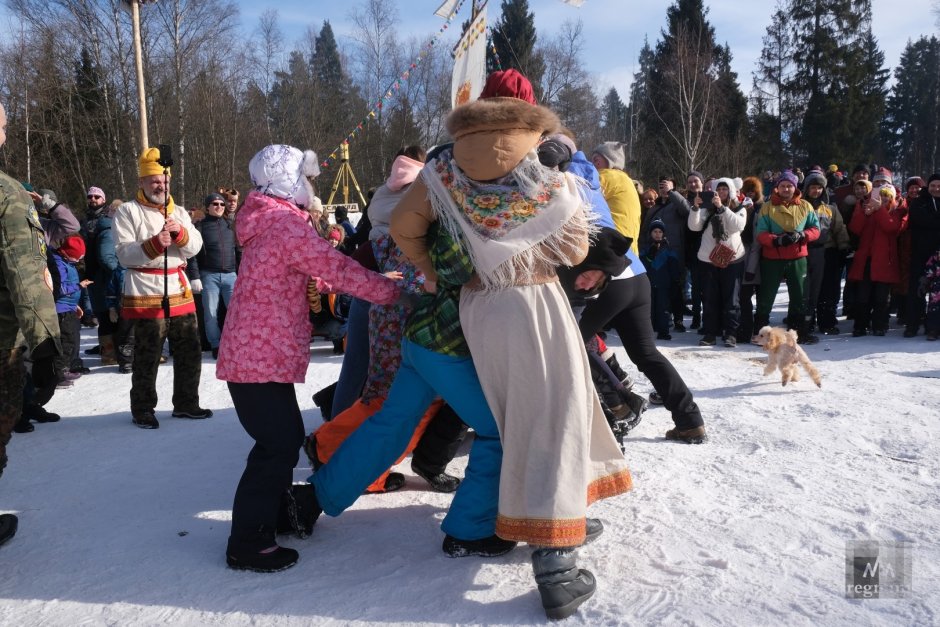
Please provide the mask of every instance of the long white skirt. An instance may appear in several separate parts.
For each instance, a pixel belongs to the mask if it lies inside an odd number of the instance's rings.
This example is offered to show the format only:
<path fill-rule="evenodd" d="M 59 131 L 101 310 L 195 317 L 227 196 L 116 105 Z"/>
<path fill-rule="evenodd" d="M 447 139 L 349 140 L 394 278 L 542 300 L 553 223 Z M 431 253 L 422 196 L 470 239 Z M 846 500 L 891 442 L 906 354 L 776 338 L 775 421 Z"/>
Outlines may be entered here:
<path fill-rule="evenodd" d="M 560 284 L 555 282 L 491 291 L 462 290 L 460 305 L 461 322 L 485 396 L 499 427 L 503 449 L 496 532 L 500 537 L 546 547 L 570 547 L 584 542 L 586 508 L 591 502 L 628 491 L 633 486 L 629 470 L 604 416 L 591 379 L 587 356 L 575 319 Z"/>

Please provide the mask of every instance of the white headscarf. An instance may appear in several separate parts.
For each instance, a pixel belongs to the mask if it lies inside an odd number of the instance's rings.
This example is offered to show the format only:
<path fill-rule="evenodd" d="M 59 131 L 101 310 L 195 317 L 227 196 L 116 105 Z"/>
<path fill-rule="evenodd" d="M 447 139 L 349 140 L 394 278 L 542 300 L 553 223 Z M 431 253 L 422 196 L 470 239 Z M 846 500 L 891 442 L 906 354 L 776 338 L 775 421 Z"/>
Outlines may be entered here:
<path fill-rule="evenodd" d="M 256 189 L 265 194 L 288 200 L 305 209 L 315 197 L 307 177 L 319 176 L 320 171 L 316 154 L 311 150 L 302 151 L 289 145 L 269 145 L 257 153 L 249 162 L 249 172 Z"/>

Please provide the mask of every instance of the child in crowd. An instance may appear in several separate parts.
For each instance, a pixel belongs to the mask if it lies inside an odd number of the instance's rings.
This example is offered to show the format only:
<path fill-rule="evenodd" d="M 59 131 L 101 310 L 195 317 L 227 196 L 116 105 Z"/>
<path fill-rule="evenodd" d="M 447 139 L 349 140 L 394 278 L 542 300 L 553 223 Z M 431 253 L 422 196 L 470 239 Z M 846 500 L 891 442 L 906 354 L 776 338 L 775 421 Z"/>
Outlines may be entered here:
<path fill-rule="evenodd" d="M 647 271 L 651 286 L 652 305 L 651 310 L 652 324 L 659 340 L 671 340 L 670 330 L 671 326 L 670 294 L 673 285 L 680 281 L 680 271 L 678 255 L 669 248 L 665 235 L 665 224 L 660 220 L 653 220 L 649 226 L 650 243 L 641 253 L 641 259 Z"/>
<path fill-rule="evenodd" d="M 55 365 L 59 380 L 57 388 L 67 388 L 73 386 L 73 380 L 79 378 L 82 374 L 70 372 L 70 365 L 77 357 L 80 338 L 80 320 L 84 312 L 79 305 L 82 289 L 93 282 L 89 280 L 80 280 L 76 265 L 85 255 L 85 240 L 79 235 L 73 235 L 66 238 L 57 249 L 50 249 L 48 261 L 49 271 L 52 279 L 53 293 L 60 326 L 62 351 L 61 355 L 57 357 Z"/>

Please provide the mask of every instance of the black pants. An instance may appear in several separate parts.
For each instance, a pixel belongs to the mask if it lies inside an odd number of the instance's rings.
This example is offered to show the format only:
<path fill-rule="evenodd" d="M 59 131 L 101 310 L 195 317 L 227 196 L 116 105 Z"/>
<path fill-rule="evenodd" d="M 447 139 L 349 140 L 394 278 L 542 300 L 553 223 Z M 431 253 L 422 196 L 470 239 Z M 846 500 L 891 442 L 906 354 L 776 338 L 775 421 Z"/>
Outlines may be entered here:
<path fill-rule="evenodd" d="M 854 330 L 868 330 L 869 324 L 874 331 L 887 331 L 889 318 L 888 309 L 888 301 L 892 284 L 873 281 L 871 279 L 871 260 L 866 263 L 862 281 L 856 282 L 856 295 L 857 299 L 854 323 Z"/>
<path fill-rule="evenodd" d="M 804 292 L 804 306 L 803 310 L 807 331 L 812 323 L 817 323 L 817 309 L 824 277 L 826 260 L 826 250 L 821 247 L 808 247 L 807 274 Z"/>
<path fill-rule="evenodd" d="M 671 315 L 671 300 L 673 296 L 673 285 L 667 281 L 654 286 L 651 285 L 651 301 L 652 323 L 654 330 L 659 334 L 668 334 L 672 327 L 670 323 Z M 677 322 L 682 323 L 681 314 Z"/>
<path fill-rule="evenodd" d="M 904 318 L 907 329 L 911 329 L 916 332 L 924 321 L 926 309 L 926 301 L 924 296 L 919 293 L 920 286 L 919 284 L 920 280 L 924 275 L 927 259 L 919 259 L 912 257 L 909 274 L 908 291 L 908 297 L 906 305 L 906 310 Z M 901 311 L 897 312 L 901 318 Z"/>
<path fill-rule="evenodd" d="M 753 298 L 757 291 L 758 286 L 754 284 L 742 284 L 739 290 L 739 300 L 740 318 L 737 336 L 738 343 L 748 343 L 758 330 L 754 328 L 754 314 L 755 308 Z"/>
<path fill-rule="evenodd" d="M 293 384 L 285 383 L 229 383 L 228 387 L 238 418 L 246 432 L 256 441 L 248 456 L 246 467 L 236 490 L 232 513 L 231 542 L 251 541 L 262 527 L 270 531 L 276 528 L 278 510 L 282 494 L 292 484 L 293 470 L 297 463 L 304 436 L 304 428 Z"/>
<path fill-rule="evenodd" d="M 740 321 L 740 312 L 739 293 L 745 265 L 742 260 L 721 269 L 710 263 L 701 263 L 701 271 L 703 278 L 704 294 L 704 315 L 703 322 L 706 335 L 715 336 L 736 336 Z"/>
<path fill-rule="evenodd" d="M 55 358 L 55 369 L 60 378 L 74 366 L 74 361 L 77 357 L 80 340 L 81 323 L 79 318 L 74 311 L 63 313 L 59 313 L 58 315 L 62 353 Z"/>
<path fill-rule="evenodd" d="M 690 274 L 691 290 L 691 307 L 693 314 L 693 318 L 697 318 L 701 316 L 704 304 L 704 289 L 703 268 L 706 264 L 693 255 L 692 258 L 687 259 L 687 266 Z"/>
<path fill-rule="evenodd" d="M 830 329 L 837 326 L 837 309 L 841 293 L 841 283 L 844 265 L 842 252 L 835 248 L 826 248 L 824 254 L 824 271 L 816 308 L 816 319 L 817 325 L 820 330 Z"/>
<path fill-rule="evenodd" d="M 444 473 L 448 464 L 453 460 L 461 443 L 469 429 L 449 405 L 444 404 L 429 423 L 413 452 L 412 463 L 431 474 L 437 474 Z"/>
<path fill-rule="evenodd" d="M 579 327 L 585 342 L 609 323 L 617 332 L 630 359 L 650 381 L 672 415 L 676 427 L 681 430 L 702 426 L 704 422 L 690 391 L 679 374 L 667 359 L 657 350 L 651 323 L 651 308 L 650 285 L 648 278 L 642 275 L 625 279 L 613 280 L 597 299 L 588 302 L 580 318 Z"/>

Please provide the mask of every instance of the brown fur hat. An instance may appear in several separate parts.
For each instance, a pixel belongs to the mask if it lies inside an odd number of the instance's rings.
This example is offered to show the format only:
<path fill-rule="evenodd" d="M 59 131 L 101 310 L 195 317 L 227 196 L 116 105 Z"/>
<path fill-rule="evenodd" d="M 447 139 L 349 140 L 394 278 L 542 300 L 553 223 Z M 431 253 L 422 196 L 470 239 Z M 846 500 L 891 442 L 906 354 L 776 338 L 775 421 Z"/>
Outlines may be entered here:
<path fill-rule="evenodd" d="M 450 113 L 445 123 L 448 132 L 455 140 L 464 135 L 478 132 L 514 129 L 525 129 L 545 134 L 552 134 L 560 131 L 562 125 L 557 115 L 545 107 L 530 104 L 520 99 L 507 97 L 493 97 L 474 101 L 456 108 Z"/>

